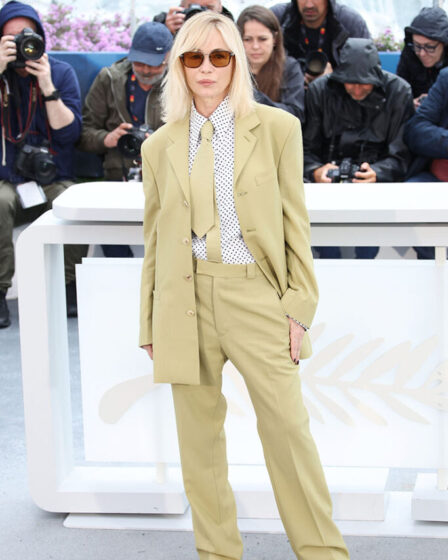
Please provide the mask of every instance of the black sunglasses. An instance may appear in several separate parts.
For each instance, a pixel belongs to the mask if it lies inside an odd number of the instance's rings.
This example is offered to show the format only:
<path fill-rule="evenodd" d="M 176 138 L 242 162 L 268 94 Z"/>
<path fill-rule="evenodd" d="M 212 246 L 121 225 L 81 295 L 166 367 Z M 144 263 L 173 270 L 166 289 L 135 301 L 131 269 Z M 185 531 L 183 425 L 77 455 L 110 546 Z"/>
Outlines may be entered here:
<path fill-rule="evenodd" d="M 199 51 L 189 51 L 184 53 L 179 56 L 184 66 L 188 68 L 197 68 L 201 66 L 204 61 L 206 55 L 208 56 L 211 64 L 215 67 L 219 68 L 228 66 L 231 60 L 234 55 L 234 53 L 226 50 L 216 49 L 209 53 L 208 55 Z"/>

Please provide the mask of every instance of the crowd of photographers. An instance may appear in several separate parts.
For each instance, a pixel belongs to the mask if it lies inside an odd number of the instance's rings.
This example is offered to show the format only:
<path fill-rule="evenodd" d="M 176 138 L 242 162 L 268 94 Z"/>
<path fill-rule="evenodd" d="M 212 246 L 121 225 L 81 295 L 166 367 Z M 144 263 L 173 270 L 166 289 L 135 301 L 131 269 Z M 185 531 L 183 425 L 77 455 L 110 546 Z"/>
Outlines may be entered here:
<path fill-rule="evenodd" d="M 291 0 L 268 9 L 261 6 L 251 6 L 242 11 L 236 23 L 241 34 L 253 77 L 255 97 L 258 102 L 282 108 L 301 119 L 304 130 L 304 176 L 308 182 L 345 182 L 448 181 L 448 70 L 441 71 L 448 63 L 448 17 L 441 8 L 423 8 L 405 30 L 405 44 L 395 76 L 383 70 L 366 23 L 357 12 L 333 0 Z M 99 72 L 86 97 L 83 109 L 76 75 L 71 66 L 46 54 L 44 29 L 37 13 L 30 5 L 12 0 L 0 9 L 0 116 L 1 120 L 0 167 L 0 328 L 10 326 L 9 313 L 5 297 L 14 272 L 13 227 L 23 221 L 31 221 L 51 207 L 53 199 L 74 182 L 73 155 L 75 147 L 102 156 L 105 180 L 141 180 L 140 145 L 146 136 L 162 125 L 159 95 L 173 39 L 185 20 L 206 8 L 233 17 L 219 0 L 182 0 L 181 4 L 155 16 L 154 21 L 143 24 L 135 32 L 128 55 Z M 68 316 L 76 315 L 75 265 L 87 252 L 86 246 L 66 246 L 64 250 Z M 103 246 L 105 256 L 132 257 L 131 248 L 122 246 Z M 339 248 L 320 247 L 315 249 L 320 258 L 339 258 Z M 356 248 L 356 258 L 374 258 L 377 247 Z M 420 247 L 417 251 L 419 258 L 433 258 L 433 250 Z"/>

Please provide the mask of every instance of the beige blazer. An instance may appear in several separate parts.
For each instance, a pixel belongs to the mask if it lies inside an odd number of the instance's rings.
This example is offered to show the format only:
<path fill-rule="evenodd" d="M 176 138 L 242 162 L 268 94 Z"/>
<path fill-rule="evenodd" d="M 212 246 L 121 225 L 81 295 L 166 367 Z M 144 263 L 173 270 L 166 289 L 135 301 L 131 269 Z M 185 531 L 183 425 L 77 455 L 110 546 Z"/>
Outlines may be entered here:
<path fill-rule="evenodd" d="M 283 110 L 257 104 L 254 113 L 235 121 L 234 199 L 243 237 L 251 253 L 278 295 L 286 313 L 309 327 L 317 307 L 318 291 L 313 269 L 309 221 L 304 198 L 301 126 L 299 120 Z M 166 124 L 150 136 L 143 144 L 143 184 L 145 196 L 144 229 L 145 254 L 142 271 L 141 294 L 140 345 L 153 343 L 154 357 L 154 381 L 159 382 L 199 384 L 199 355 L 191 238 L 191 220 L 188 163 L 189 141 L 189 118 Z M 309 357 L 312 348 L 306 334 L 300 358 Z"/>

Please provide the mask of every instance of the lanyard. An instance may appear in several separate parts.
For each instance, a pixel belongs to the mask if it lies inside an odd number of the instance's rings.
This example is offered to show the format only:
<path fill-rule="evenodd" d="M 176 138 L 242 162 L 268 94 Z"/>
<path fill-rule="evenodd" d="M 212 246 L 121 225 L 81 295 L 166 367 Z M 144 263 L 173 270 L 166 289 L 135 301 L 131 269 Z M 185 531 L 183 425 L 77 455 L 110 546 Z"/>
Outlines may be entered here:
<path fill-rule="evenodd" d="M 322 26 L 320 27 L 317 47 L 316 51 L 322 52 L 325 40 L 326 28 L 326 19 L 325 19 Z M 308 50 L 310 45 L 310 41 L 307 32 L 307 28 L 302 20 L 300 27 L 302 38 L 305 44 L 306 50 Z"/>

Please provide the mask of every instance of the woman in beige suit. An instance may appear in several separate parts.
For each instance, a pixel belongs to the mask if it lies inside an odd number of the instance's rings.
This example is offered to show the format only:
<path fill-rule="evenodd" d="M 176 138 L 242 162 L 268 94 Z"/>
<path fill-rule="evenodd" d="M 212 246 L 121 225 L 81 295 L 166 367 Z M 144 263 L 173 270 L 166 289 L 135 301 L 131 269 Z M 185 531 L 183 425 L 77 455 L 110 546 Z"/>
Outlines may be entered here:
<path fill-rule="evenodd" d="M 300 122 L 285 111 L 255 103 L 244 49 L 236 26 L 226 17 L 206 11 L 188 20 L 178 33 L 170 57 L 169 70 L 163 94 L 166 124 L 145 141 L 142 151 L 145 200 L 144 234 L 145 255 L 142 273 L 140 344 L 154 361 L 154 381 L 172 384 L 185 491 L 191 506 L 197 551 L 201 560 L 241 560 L 242 543 L 238 527 L 234 497 L 228 481 L 224 423 L 227 405 L 221 390 L 223 364 L 230 359 L 244 377 L 257 417 L 257 425 L 277 503 L 292 548 L 300 560 L 348 560 L 348 551 L 331 517 L 331 502 L 318 455 L 308 427 L 308 415 L 302 401 L 298 369 L 299 359 L 311 353 L 307 333 L 318 301 L 309 240 L 309 223 L 304 201 L 302 174 L 302 151 Z"/>

